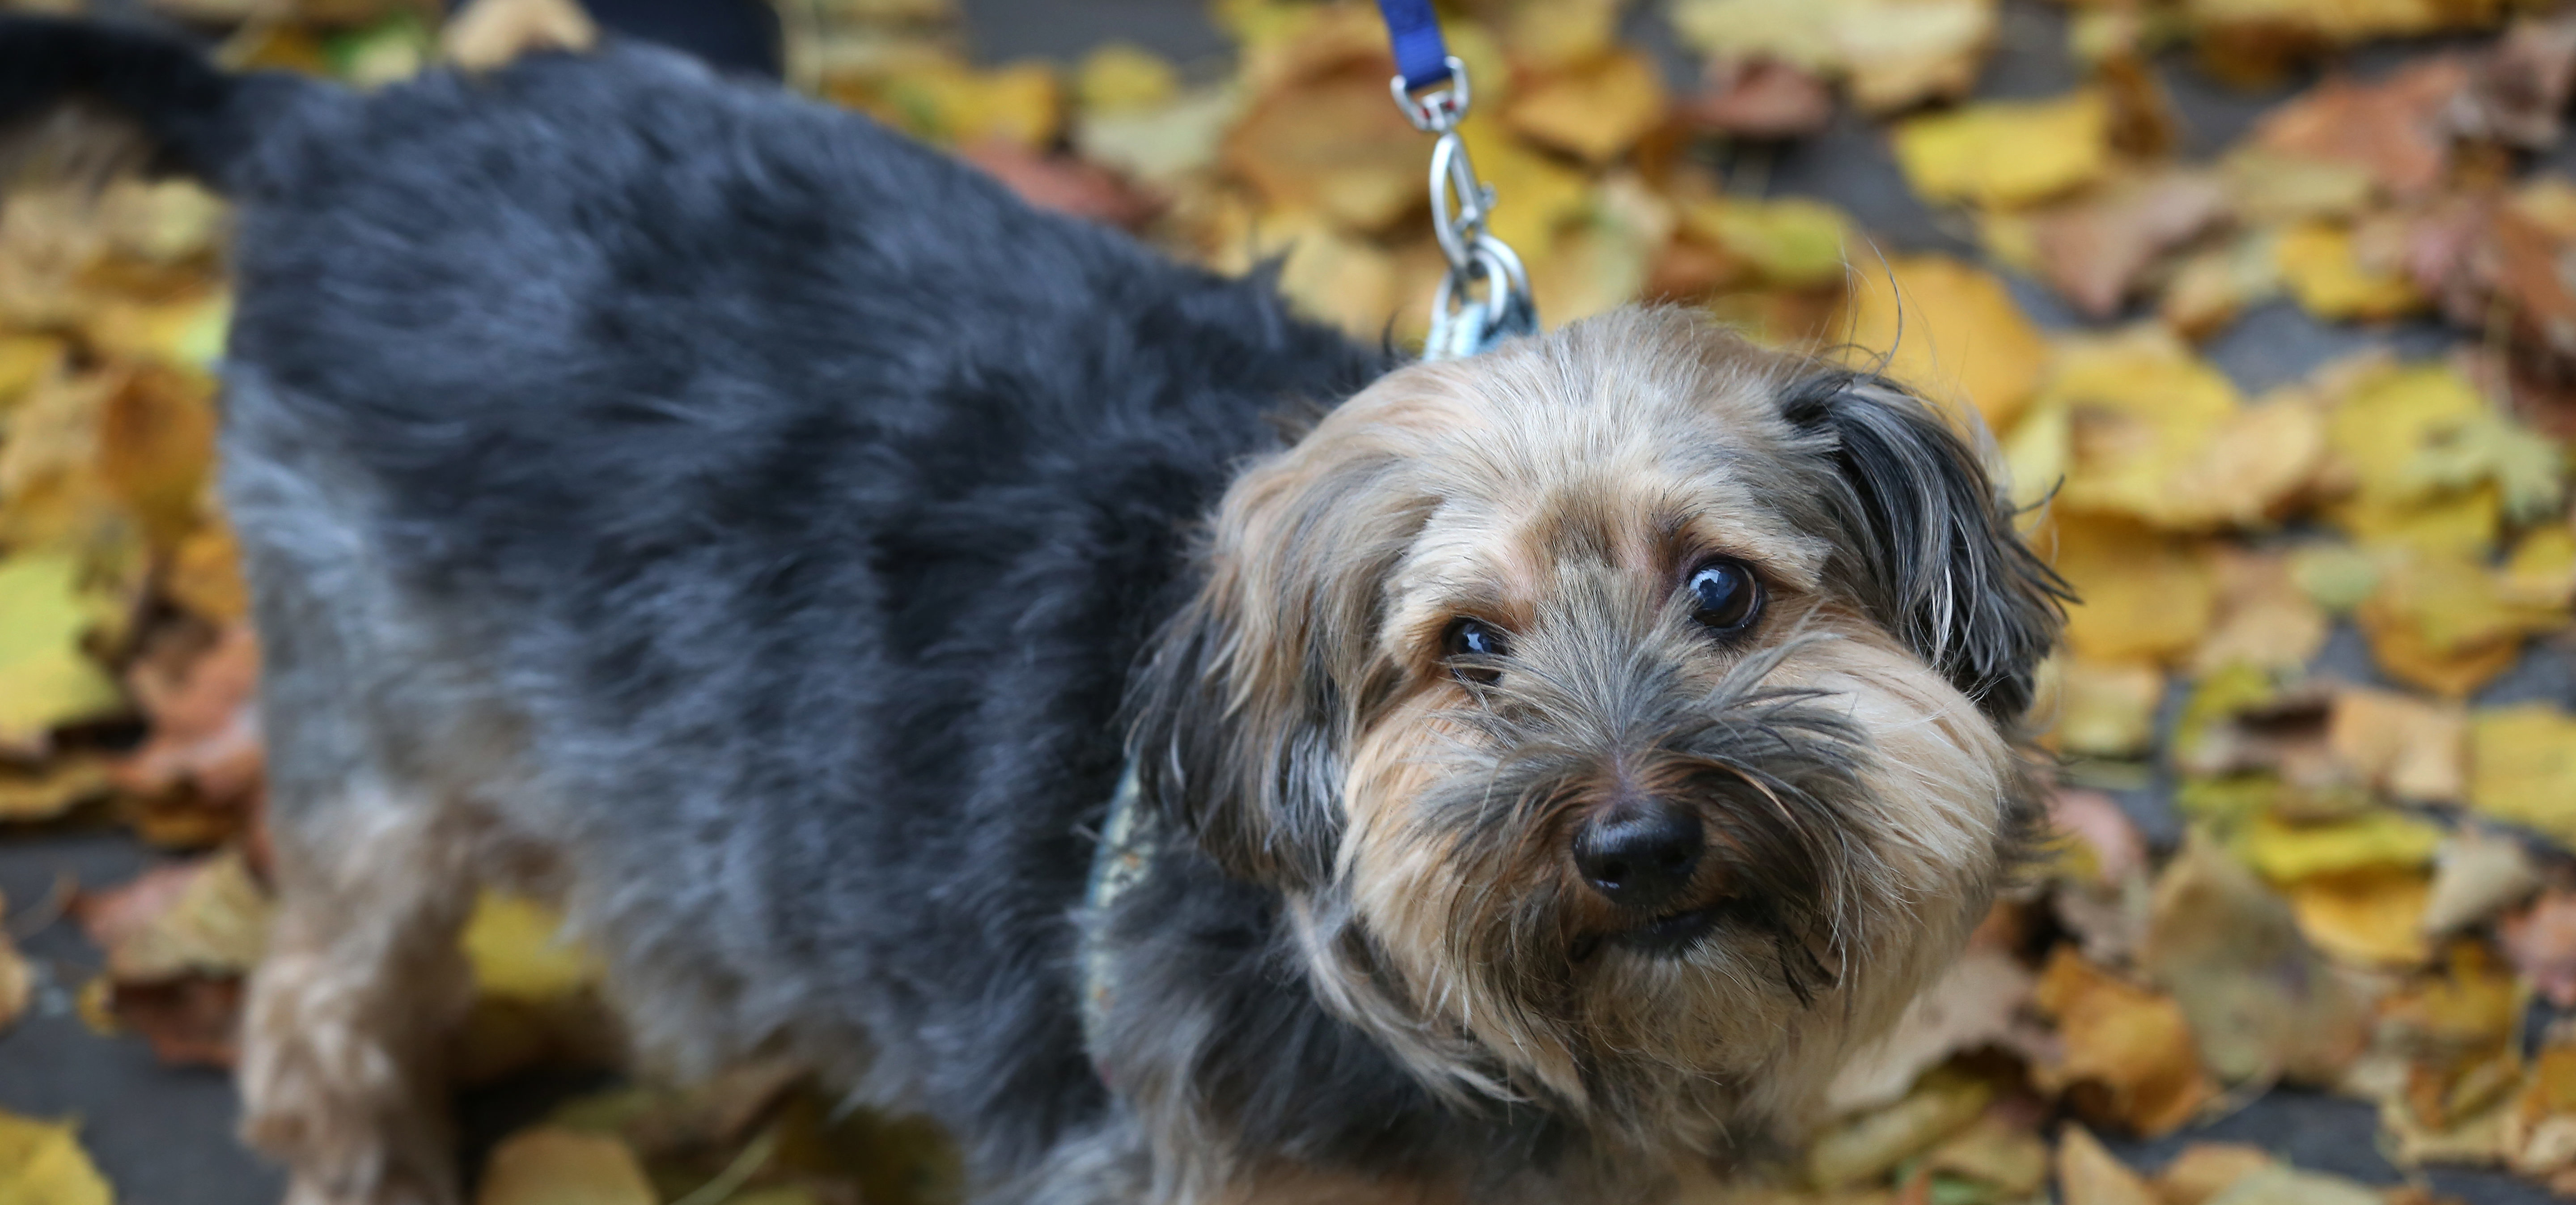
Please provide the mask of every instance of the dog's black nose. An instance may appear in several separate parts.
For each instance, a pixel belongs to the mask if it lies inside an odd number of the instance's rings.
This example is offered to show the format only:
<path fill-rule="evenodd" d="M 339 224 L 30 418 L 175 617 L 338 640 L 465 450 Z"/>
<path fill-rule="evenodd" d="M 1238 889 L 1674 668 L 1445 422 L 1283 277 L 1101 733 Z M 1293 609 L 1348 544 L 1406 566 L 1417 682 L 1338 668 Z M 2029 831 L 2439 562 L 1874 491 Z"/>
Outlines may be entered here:
<path fill-rule="evenodd" d="M 1678 896 L 1689 883 L 1703 853 L 1704 837 L 1700 820 L 1689 809 L 1662 803 L 1623 801 L 1583 824 L 1574 841 L 1574 861 L 1587 882 L 1609 900 L 1623 907 L 1648 911 Z"/>

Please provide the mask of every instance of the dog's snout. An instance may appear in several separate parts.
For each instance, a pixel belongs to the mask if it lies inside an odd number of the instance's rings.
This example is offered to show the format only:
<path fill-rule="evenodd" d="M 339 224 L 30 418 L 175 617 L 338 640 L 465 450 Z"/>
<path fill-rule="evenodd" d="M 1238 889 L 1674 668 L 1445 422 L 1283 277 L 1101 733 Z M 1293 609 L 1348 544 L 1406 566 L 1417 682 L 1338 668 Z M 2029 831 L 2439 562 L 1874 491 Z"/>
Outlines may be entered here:
<path fill-rule="evenodd" d="M 1703 825 L 1690 809 L 1656 800 L 1624 800 L 1584 823 L 1576 833 L 1573 852 L 1577 868 L 1591 887 L 1620 907 L 1648 911 L 1677 898 L 1690 883 L 1704 849 Z"/>

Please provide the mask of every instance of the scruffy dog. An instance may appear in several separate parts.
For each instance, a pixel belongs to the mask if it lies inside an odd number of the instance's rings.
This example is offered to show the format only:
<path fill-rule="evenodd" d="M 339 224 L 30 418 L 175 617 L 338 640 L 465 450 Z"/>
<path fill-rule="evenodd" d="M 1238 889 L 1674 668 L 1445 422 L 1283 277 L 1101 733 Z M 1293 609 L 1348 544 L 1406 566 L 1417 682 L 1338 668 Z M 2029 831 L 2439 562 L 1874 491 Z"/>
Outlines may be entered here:
<path fill-rule="evenodd" d="M 864 121 L 633 48 L 355 94 L 306 80 L 227 76 L 148 34 L 28 19 L 0 23 L 0 118 L 83 95 L 140 123 L 163 156 L 241 203 L 223 452 L 264 643 L 280 921 L 253 989 L 242 1074 L 248 1139 L 290 1165 L 298 1203 L 454 1202 L 438 1053 L 467 993 L 453 935 L 478 883 L 553 895 L 603 953 L 640 1046 L 686 1072 L 786 1051 L 862 1101 L 934 1115 L 963 1139 L 982 1202 L 1650 1202 L 1700 1191 L 1765 1134 L 1799 1120 L 1838 1066 L 1953 957 L 2008 865 L 2034 794 L 2013 734 L 2059 620 L 2054 580 L 2018 540 L 1979 461 L 1928 407 L 1881 380 L 1768 352 L 1675 310 L 1620 311 L 1468 361 L 1402 367 L 1289 315 L 1268 286 L 1169 264 L 1115 233 L 1030 209 L 981 176 Z"/>

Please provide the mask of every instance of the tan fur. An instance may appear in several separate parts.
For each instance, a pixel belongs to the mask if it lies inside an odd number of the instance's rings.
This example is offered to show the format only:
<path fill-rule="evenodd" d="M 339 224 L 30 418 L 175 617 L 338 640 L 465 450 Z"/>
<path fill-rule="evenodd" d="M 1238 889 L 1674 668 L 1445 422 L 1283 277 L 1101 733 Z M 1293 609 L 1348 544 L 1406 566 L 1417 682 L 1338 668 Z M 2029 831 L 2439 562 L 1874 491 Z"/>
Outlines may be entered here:
<path fill-rule="evenodd" d="M 1283 883 L 1311 980 L 1332 1009 L 1371 1033 L 1426 1085 L 1451 1098 L 1537 1099 L 1591 1120 L 1602 1137 L 1651 1157 L 1643 1165 L 1697 1168 L 1744 1133 L 1797 1127 L 1854 1048 L 1883 1031 L 1958 949 L 1989 901 L 2027 776 L 2011 739 L 1952 684 L 1832 589 L 1828 533 L 1804 529 L 1748 470 L 1788 456 L 1800 437 L 1782 417 L 1778 393 L 1805 366 L 1670 314 L 1628 312 L 1470 361 L 1418 366 L 1395 373 L 1326 416 L 1301 443 L 1241 477 L 1219 515 L 1207 603 L 1236 621 L 1220 658 L 1238 723 L 1284 732 L 1314 697 L 1319 666 L 1351 706 L 1338 718 L 1341 761 L 1303 767 L 1329 779 L 1340 839 L 1328 879 L 1305 882 L 1267 858 L 1284 833 L 1256 814 L 1240 866 Z M 1645 694 L 1736 685 L 1751 664 L 1761 689 L 1805 689 L 1867 734 L 1857 795 L 1838 804 L 1828 992 L 1810 1001 L 1781 986 L 1770 945 L 1725 930 L 1678 959 L 1609 952 L 1569 969 L 1547 942 L 1598 924 L 1608 907 L 1571 884 L 1570 805 L 1498 862 L 1465 851 L 1456 818 L 1431 809 L 1511 758 L 1465 717 L 1513 698 L 1512 674 L 1546 677 L 1543 729 L 1587 741 L 1602 775 L 1652 774 L 1659 764 L 1654 732 L 1622 727 L 1621 710 Z M 1720 553 L 1759 565 L 1770 590 L 1767 616 L 1752 646 L 1725 647 L 1691 626 L 1674 596 L 1691 568 Z M 1439 641 L 1461 615 L 1511 632 L 1506 686 L 1480 692 L 1447 671 Z M 1573 1199 L 1648 1199 L 1674 1190 L 1672 1181 L 1612 1174 Z M 1486 920 L 1540 896 L 1562 901 L 1553 929 Z M 1564 979 L 1554 1003 L 1537 1008 L 1516 993 L 1549 974 Z"/>

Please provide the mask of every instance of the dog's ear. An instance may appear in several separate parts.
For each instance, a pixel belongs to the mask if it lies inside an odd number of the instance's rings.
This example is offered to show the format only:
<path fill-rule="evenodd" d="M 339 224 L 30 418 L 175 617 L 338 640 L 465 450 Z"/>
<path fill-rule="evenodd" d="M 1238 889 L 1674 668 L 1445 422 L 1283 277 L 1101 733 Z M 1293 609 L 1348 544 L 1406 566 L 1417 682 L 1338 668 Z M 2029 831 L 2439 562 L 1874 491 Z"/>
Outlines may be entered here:
<path fill-rule="evenodd" d="M 1377 438 L 1384 431 L 1364 423 L 1328 426 L 1242 474 L 1228 491 L 1202 554 L 1200 589 L 1156 637 L 1129 695 L 1131 749 L 1143 800 L 1163 819 L 1190 833 L 1231 875 L 1284 887 L 1314 885 L 1329 878 L 1342 828 L 1341 793 L 1351 740 L 1369 710 L 1388 695 L 1397 675 L 1377 644 L 1390 576 L 1430 508 L 1403 485 L 1405 454 Z"/>
<path fill-rule="evenodd" d="M 1842 579 L 1856 584 L 1878 619 L 1997 721 L 2015 722 L 2031 703 L 2033 674 L 2063 626 L 2064 583 L 2031 550 L 2014 528 L 2012 509 L 1969 444 L 1926 402 L 1874 374 L 1830 370 L 1793 383 L 1783 403 L 1783 415 L 1803 433 L 1819 436 L 1820 494 L 1842 536 Z"/>

